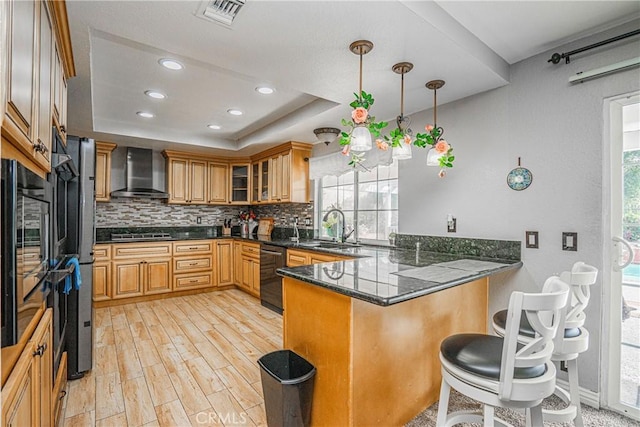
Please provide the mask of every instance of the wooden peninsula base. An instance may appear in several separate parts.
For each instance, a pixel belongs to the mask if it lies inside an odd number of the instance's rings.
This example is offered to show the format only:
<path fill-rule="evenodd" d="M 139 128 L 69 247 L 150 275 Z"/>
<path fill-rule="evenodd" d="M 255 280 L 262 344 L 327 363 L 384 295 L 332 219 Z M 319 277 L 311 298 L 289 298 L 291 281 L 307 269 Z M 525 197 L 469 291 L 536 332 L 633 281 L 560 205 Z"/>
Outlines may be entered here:
<path fill-rule="evenodd" d="M 388 306 L 380 306 L 285 276 L 283 281 L 284 327 L 284 348 L 292 350 L 311 362 L 317 368 L 311 419 L 312 426 L 340 426 L 403 425 L 438 399 L 441 380 L 439 354 L 440 343 L 447 336 L 458 333 L 487 333 L 488 278 L 482 278 L 468 283 Z"/>

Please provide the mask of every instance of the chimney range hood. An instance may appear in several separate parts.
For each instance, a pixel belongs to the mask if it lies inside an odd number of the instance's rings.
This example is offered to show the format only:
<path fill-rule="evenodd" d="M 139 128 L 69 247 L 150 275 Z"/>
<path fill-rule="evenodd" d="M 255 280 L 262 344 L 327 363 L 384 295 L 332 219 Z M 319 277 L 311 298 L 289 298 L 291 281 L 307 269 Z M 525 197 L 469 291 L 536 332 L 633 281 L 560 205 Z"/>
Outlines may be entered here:
<path fill-rule="evenodd" d="M 170 196 L 165 192 L 153 189 L 153 178 L 152 180 L 153 171 L 152 150 L 132 147 L 127 147 L 127 160 L 125 169 L 126 181 L 126 188 L 115 191 L 111 193 L 112 197 L 147 198 L 167 199 Z"/>

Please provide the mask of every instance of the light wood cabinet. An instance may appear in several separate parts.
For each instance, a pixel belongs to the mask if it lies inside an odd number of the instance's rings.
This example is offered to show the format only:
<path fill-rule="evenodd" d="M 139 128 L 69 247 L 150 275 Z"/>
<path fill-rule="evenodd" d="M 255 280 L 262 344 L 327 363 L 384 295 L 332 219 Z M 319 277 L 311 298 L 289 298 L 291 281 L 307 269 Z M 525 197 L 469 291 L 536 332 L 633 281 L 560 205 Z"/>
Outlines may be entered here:
<path fill-rule="evenodd" d="M 216 255 L 218 272 L 217 279 L 217 285 L 220 286 L 232 285 L 234 281 L 233 278 L 233 241 L 229 240 L 216 241 Z"/>
<path fill-rule="evenodd" d="M 111 161 L 112 151 L 116 148 L 117 144 L 106 142 L 96 142 L 96 156 L 95 179 L 95 198 L 96 202 L 106 202 L 110 201 L 111 185 Z"/>
<path fill-rule="evenodd" d="M 238 241 L 233 241 L 233 264 L 234 284 L 240 286 L 242 281 L 242 242 Z"/>
<path fill-rule="evenodd" d="M 112 288 L 112 299 L 126 298 L 171 292 L 172 268 L 172 243 L 160 242 L 158 243 L 121 244 L 112 245 L 112 259 L 111 268 Z"/>
<path fill-rule="evenodd" d="M 230 176 L 230 195 L 229 204 L 241 204 L 245 205 L 249 203 L 250 187 L 250 169 L 251 165 L 248 163 L 239 163 L 241 164 L 232 163 L 229 168 Z"/>
<path fill-rule="evenodd" d="M 37 101 L 36 91 L 37 87 L 38 55 L 36 38 L 39 33 L 39 3 L 35 1 L 12 1 L 7 4 L 6 25 L 7 29 L 7 44 L 6 69 L 8 74 L 2 83 L 6 85 L 5 115 L 3 119 L 2 132 L 16 147 L 29 157 L 33 158 L 35 154 L 33 138 L 35 133 Z"/>
<path fill-rule="evenodd" d="M 258 159 L 253 165 L 257 165 L 260 179 L 260 191 L 257 198 L 251 202 L 258 203 L 270 203 L 309 202 L 309 188 L 308 159 L 311 154 L 311 145 L 291 142 L 266 151 L 257 155 Z"/>
<path fill-rule="evenodd" d="M 210 240 L 196 241 L 183 242 L 174 244 L 174 248 L 173 267 L 174 271 L 173 282 L 173 289 L 178 290 L 202 288 L 214 286 L 215 269 L 213 263 L 214 241 Z"/>
<path fill-rule="evenodd" d="M 110 289 L 111 279 L 111 262 L 95 261 L 93 267 L 93 301 L 111 300 L 111 293 Z"/>
<path fill-rule="evenodd" d="M 53 104 L 53 121 L 62 139 L 66 144 L 67 130 L 67 79 L 65 73 L 61 52 L 56 44 L 54 51 L 54 56 L 53 83 L 54 87 Z"/>
<path fill-rule="evenodd" d="M 294 249 L 287 249 L 287 267 L 294 267 L 306 265 L 352 259 L 351 257 L 318 252 Z"/>
<path fill-rule="evenodd" d="M 53 422 L 52 399 L 53 384 L 52 329 L 51 321 L 52 311 L 47 309 L 31 338 L 26 345 L 5 384 L 2 390 L 2 418 L 6 426 L 51 426 Z"/>
<path fill-rule="evenodd" d="M 208 162 L 208 204 L 226 204 L 228 200 L 227 192 L 228 194 L 228 165 L 223 163 L 213 162 Z"/>
<path fill-rule="evenodd" d="M 3 47 L 1 51 L 4 74 L 2 84 L 4 88 L 2 103 L 3 109 L 1 132 L 3 140 L 9 143 L 3 151 L 3 157 L 17 159 L 43 174 L 50 171 L 50 162 L 52 143 L 52 124 L 56 123 L 55 117 L 58 104 L 66 119 L 66 79 L 75 73 L 72 59 L 65 3 L 60 2 L 25 0 L 9 0 L 2 3 L 6 15 L 4 19 Z M 65 82 L 64 86 L 57 88 L 57 77 L 60 74 Z M 58 45 L 64 45 L 63 54 L 59 53 Z M 56 94 L 62 102 L 56 102 Z"/>
<path fill-rule="evenodd" d="M 42 1 L 39 5 L 40 9 L 39 77 L 38 122 L 34 139 L 36 151 L 36 156 L 42 156 L 41 161 L 47 164 L 50 164 L 50 155 L 52 147 L 52 107 L 53 101 L 52 97 L 53 87 L 53 46 L 54 42 L 52 22 L 50 13 L 46 3 Z"/>
<path fill-rule="evenodd" d="M 236 263 L 238 269 L 235 274 L 240 274 L 240 277 L 237 283 L 242 289 L 259 298 L 260 292 L 260 244 L 241 242 L 240 261 Z"/>
<path fill-rule="evenodd" d="M 169 193 L 169 203 L 178 204 L 205 204 L 208 196 L 207 176 L 208 166 L 206 161 L 177 158 L 170 158 L 167 163 L 167 178 Z"/>
<path fill-rule="evenodd" d="M 66 395 L 67 373 L 67 352 L 63 352 L 60 362 L 59 368 L 54 382 L 54 386 L 51 398 L 51 406 L 53 410 L 53 426 L 59 425 L 58 423 L 62 411 L 63 401 Z"/>

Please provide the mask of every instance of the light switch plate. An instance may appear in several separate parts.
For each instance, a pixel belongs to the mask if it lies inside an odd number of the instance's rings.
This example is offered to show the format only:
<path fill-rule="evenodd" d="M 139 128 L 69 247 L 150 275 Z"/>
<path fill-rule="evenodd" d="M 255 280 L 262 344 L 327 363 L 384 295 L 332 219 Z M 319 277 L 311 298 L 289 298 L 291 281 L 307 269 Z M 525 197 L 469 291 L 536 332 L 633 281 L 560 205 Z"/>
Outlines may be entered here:
<path fill-rule="evenodd" d="M 578 241 L 578 234 L 575 232 L 562 232 L 562 249 L 566 251 L 577 251 Z"/>
<path fill-rule="evenodd" d="M 525 244 L 526 248 L 539 248 L 539 233 L 536 231 L 526 231 L 526 237 Z"/>

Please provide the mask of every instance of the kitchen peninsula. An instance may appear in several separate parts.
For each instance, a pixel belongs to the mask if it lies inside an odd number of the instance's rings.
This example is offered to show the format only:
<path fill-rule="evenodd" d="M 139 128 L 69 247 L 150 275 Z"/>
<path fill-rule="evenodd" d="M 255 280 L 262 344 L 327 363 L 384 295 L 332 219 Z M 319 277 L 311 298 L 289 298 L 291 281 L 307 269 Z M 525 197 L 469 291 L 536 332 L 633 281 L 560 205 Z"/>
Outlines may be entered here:
<path fill-rule="evenodd" d="M 488 259 L 430 252 L 362 248 L 358 255 L 370 257 L 278 270 L 283 277 L 283 332 L 284 348 L 293 350 L 314 364 L 317 369 L 312 410 L 312 426 L 335 425 L 403 425 L 438 399 L 441 378 L 438 354 L 440 343 L 446 336 L 464 332 L 487 333 L 488 286 L 491 275 L 521 267 L 520 260 Z"/>

